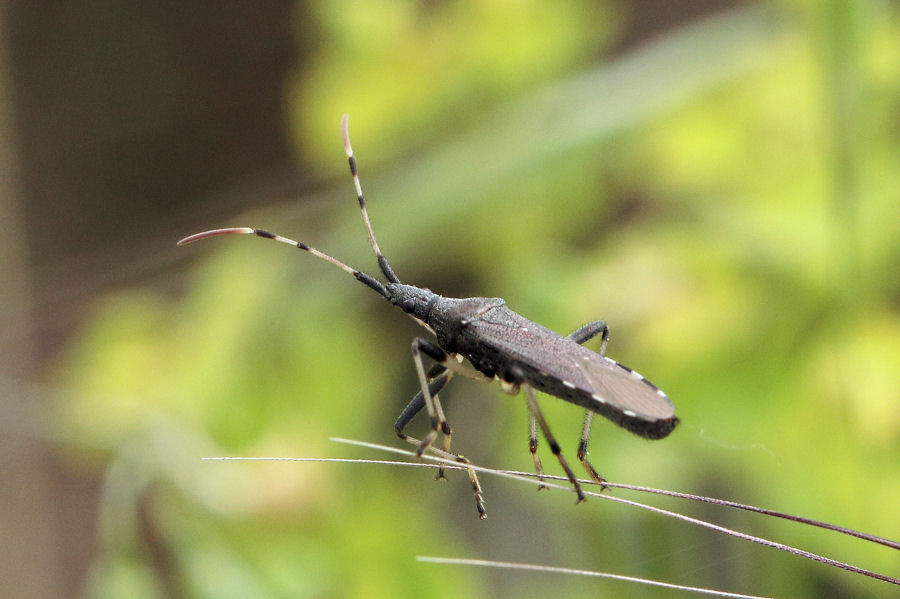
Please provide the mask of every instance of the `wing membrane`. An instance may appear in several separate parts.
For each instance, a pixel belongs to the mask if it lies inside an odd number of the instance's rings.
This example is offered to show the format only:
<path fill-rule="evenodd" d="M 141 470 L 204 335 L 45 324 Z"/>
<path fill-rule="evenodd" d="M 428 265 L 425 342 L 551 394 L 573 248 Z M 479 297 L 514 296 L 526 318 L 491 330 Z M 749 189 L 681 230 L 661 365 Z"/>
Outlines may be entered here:
<path fill-rule="evenodd" d="M 578 393 L 586 393 L 599 405 L 606 404 L 628 417 L 653 422 L 674 419 L 674 406 L 667 396 L 648 380 L 629 368 L 590 350 L 503 307 L 467 324 L 476 334 L 480 341 L 496 349 L 502 354 L 542 375 L 558 380 L 571 392 L 568 397 L 561 393 L 556 395 L 573 400 Z M 584 404 L 584 397 L 575 403 Z"/>
<path fill-rule="evenodd" d="M 610 359 L 588 351 L 589 353 L 578 358 L 573 358 L 590 384 L 594 394 L 620 409 L 627 415 L 632 414 L 645 420 L 667 420 L 674 417 L 675 408 L 667 396 L 649 381 L 635 371 Z"/>

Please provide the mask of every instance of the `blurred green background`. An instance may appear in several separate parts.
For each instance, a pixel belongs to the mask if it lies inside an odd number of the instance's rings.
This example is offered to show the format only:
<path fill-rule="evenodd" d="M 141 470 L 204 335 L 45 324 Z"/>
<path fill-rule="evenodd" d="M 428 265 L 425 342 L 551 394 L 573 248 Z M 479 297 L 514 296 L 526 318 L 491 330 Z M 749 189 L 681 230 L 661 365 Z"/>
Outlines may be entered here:
<path fill-rule="evenodd" d="M 334 435 L 400 446 L 391 424 L 417 388 L 408 344 L 422 330 L 343 272 L 283 246 L 247 238 L 218 239 L 176 250 L 175 240 L 201 229 L 255 225 L 305 241 L 363 270 L 375 272 L 341 146 L 338 120 L 346 112 L 378 241 L 401 278 L 450 296 L 503 296 L 514 310 L 563 334 L 599 317 L 611 325 L 610 355 L 647 375 L 673 398 L 683 424 L 667 439 L 650 443 L 597 419 L 591 459 L 606 478 L 754 503 L 896 539 L 900 532 L 900 6 L 888 1 L 665 2 L 339 1 L 324 3 L 265 2 L 43 5 L 12 1 L 1 8 L 0 203 L 5 221 L 2 401 L 4 483 L 0 498 L 4 591 L 21 597 L 670 597 L 676 593 L 610 581 L 416 563 L 416 554 L 491 559 L 606 571 L 738 592 L 797 597 L 889 597 L 894 587 L 597 499 L 575 506 L 571 495 L 483 476 L 489 518 L 478 522 L 464 474 L 438 484 L 430 471 L 344 464 L 200 461 L 207 456 L 388 457 L 328 441 Z M 525 401 L 458 379 L 442 395 L 457 449 L 483 466 L 530 470 Z M 648 501 L 898 577 L 900 556 L 893 550 L 768 519 L 658 499 Z M 542 409 L 572 460 L 580 430 L 581 410 L 546 397 Z"/>

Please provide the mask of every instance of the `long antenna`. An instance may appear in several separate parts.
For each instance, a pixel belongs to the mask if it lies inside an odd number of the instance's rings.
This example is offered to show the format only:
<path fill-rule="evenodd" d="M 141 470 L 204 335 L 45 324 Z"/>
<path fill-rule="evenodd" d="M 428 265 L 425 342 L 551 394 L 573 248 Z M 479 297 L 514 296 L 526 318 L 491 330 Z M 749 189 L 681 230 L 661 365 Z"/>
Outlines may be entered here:
<path fill-rule="evenodd" d="M 384 285 L 372 276 L 355 269 L 336 259 L 302 242 L 295 241 L 277 234 L 261 229 L 242 227 L 236 228 L 227 228 L 211 230 L 194 234 L 180 240 L 176 245 L 183 246 L 207 238 L 224 235 L 241 234 L 254 234 L 263 238 L 285 243 L 305 251 L 334 265 L 352 275 L 358 280 L 371 288 L 387 299 L 391 297 Z"/>
<path fill-rule="evenodd" d="M 391 296 L 383 283 L 368 274 L 353 268 L 331 256 L 320 251 L 308 245 L 262 229 L 243 227 L 234 227 L 206 231 L 191 235 L 177 242 L 178 247 L 185 245 L 207 238 L 224 235 L 243 234 L 254 234 L 260 237 L 288 244 L 305 251 L 340 268 L 384 297 L 390 301 Z M 370 242 L 376 255 L 379 267 L 390 283 L 400 283 L 399 279 L 395 274 L 377 244 L 367 211 L 365 199 L 362 192 L 357 170 L 357 164 L 350 143 L 348 129 L 348 120 L 349 116 L 345 114 L 342 118 L 341 127 L 345 150 L 349 160 L 350 168 L 357 194 L 359 204 Z"/>
<path fill-rule="evenodd" d="M 357 193 L 359 204 L 370 242 L 376 255 L 379 266 L 390 283 L 400 283 L 400 281 L 393 271 L 387 260 L 382 253 L 378 245 L 371 225 L 366 206 L 366 201 L 364 197 L 358 175 L 357 163 L 351 147 L 349 136 L 348 126 L 349 114 L 344 114 L 342 118 L 341 125 L 345 151 L 347 155 L 351 173 Z"/>

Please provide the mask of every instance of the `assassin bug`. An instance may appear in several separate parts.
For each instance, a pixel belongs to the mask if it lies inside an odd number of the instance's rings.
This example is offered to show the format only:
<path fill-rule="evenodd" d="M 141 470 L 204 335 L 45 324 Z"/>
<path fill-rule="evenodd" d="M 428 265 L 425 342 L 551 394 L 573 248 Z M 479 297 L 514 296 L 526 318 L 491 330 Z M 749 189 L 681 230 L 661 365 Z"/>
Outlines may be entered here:
<path fill-rule="evenodd" d="M 579 502 L 585 500 L 581 486 L 563 455 L 537 403 L 536 389 L 586 408 L 577 456 L 591 478 L 600 483 L 605 482 L 586 458 L 588 442 L 593 417 L 596 412 L 637 435 L 650 439 L 664 439 L 678 423 L 673 405 L 664 392 L 635 371 L 605 356 L 610 331 L 604 321 L 594 321 L 564 337 L 511 311 L 502 298 L 446 298 L 425 288 L 401 283 L 378 246 L 367 211 L 348 132 L 348 115 L 342 118 L 343 141 L 367 234 L 386 284 L 310 246 L 261 229 L 249 228 L 224 228 L 194 234 L 179 241 L 178 246 L 219 235 L 250 234 L 292 245 L 340 268 L 411 316 L 437 339 L 437 344 L 416 337 L 410 349 L 421 389 L 406 406 L 394 425 L 399 437 L 417 446 L 420 457 L 427 449 L 467 465 L 467 458 L 450 452 L 451 429 L 444 416 L 438 394 L 455 373 L 483 382 L 498 380 L 506 394 L 517 395 L 523 389 L 530 415 L 529 449 L 539 478 L 544 473 L 537 452 L 538 426 L 577 494 Z M 430 431 L 420 441 L 405 434 L 403 429 L 424 406 L 430 419 Z M 486 517 L 481 487 L 473 468 L 468 469 L 479 517 Z M 583 347 L 584 343 L 600 334 L 600 354 Z M 421 354 L 436 362 L 426 373 Z M 444 435 L 441 450 L 431 446 L 440 433 Z M 438 478 L 445 476 L 441 468 Z"/>

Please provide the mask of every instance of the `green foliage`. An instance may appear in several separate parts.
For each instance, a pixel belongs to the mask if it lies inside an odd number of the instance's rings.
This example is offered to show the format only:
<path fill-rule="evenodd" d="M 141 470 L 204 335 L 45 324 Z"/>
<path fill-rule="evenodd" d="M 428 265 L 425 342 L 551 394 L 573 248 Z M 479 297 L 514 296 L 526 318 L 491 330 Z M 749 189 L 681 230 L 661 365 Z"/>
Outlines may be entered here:
<path fill-rule="evenodd" d="M 312 11 L 322 50 L 297 76 L 294 126 L 304 154 L 338 169 L 337 106 L 347 106 L 361 134 L 353 138 L 379 241 L 402 278 L 450 295 L 503 295 L 514 309 L 562 333 L 601 316 L 612 325 L 611 356 L 637 368 L 669 392 L 684 423 L 668 440 L 649 443 L 598 421 L 592 444 L 593 461 L 608 478 L 753 502 L 895 538 L 900 534 L 900 410 L 897 402 L 900 349 L 897 273 L 900 246 L 898 134 L 900 16 L 885 4 L 850 3 L 851 13 L 832 12 L 831 3 L 789 3 L 766 15 L 753 11 L 730 13 L 666 37 L 613 61 L 590 62 L 612 20 L 601 9 L 543 3 L 519 14 L 504 3 L 442 2 L 429 12 L 413 3 L 372 4 L 320 3 Z M 407 344 L 420 331 L 338 270 L 272 244 L 243 239 L 211 241 L 182 300 L 135 293 L 110 298 L 62 364 L 57 379 L 71 393 L 57 409 L 58 432 L 74 459 L 108 472 L 102 511 L 104 551 L 88 590 L 91 596 L 190 597 L 566 596 L 609 589 L 631 597 L 632 588 L 593 580 L 488 574 L 413 563 L 414 554 L 456 555 L 603 570 L 751 593 L 822 597 L 822 590 L 887 597 L 890 588 L 769 551 L 758 550 L 594 499 L 576 508 L 563 494 L 535 492 L 501 480 L 485 480 L 490 519 L 477 523 L 463 476 L 438 485 L 426 473 L 339 464 L 200 462 L 201 455 L 360 456 L 327 440 L 330 435 L 392 443 L 391 422 L 416 387 Z M 524 401 L 459 380 L 445 393 L 456 447 L 478 463 L 528 470 Z M 372 266 L 348 182 L 328 197 L 340 226 L 327 234 L 311 222 L 285 232 L 363 268 Z M 734 517 L 735 524 L 884 572 L 896 565 L 894 554 L 833 536 L 781 529 L 769 520 Z M 572 455 L 581 414 L 574 407 L 545 398 L 545 412 Z M 376 165 L 420 145 L 429 148 L 420 159 L 377 170 Z"/>

